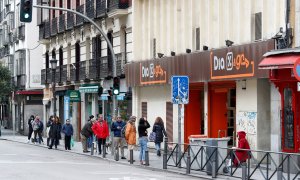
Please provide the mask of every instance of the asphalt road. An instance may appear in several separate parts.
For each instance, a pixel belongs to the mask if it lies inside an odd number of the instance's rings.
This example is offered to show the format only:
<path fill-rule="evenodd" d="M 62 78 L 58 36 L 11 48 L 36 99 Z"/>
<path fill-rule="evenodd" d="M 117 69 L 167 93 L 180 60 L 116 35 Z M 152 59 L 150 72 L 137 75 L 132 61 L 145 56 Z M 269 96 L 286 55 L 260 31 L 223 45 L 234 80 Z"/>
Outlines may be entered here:
<path fill-rule="evenodd" d="M 0 140 L 0 180 L 79 180 L 91 180 L 95 179 L 104 180 L 166 180 L 189 179 L 189 180 L 198 179 L 193 177 L 158 171 L 152 171 L 147 169 L 126 165 L 119 164 L 114 162 L 109 162 L 98 158 L 55 150 L 50 150 L 41 147 L 8 141 L 4 140 Z"/>

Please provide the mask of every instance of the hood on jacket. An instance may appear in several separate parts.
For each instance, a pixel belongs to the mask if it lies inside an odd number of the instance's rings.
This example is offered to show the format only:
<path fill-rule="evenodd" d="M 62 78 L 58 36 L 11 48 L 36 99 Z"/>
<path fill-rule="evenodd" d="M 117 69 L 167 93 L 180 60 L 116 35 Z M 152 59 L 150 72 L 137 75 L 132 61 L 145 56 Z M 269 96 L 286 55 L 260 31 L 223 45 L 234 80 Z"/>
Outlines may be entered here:
<path fill-rule="evenodd" d="M 240 132 L 237 132 L 239 139 L 245 139 L 246 135 L 247 134 L 243 131 L 238 131 Z"/>

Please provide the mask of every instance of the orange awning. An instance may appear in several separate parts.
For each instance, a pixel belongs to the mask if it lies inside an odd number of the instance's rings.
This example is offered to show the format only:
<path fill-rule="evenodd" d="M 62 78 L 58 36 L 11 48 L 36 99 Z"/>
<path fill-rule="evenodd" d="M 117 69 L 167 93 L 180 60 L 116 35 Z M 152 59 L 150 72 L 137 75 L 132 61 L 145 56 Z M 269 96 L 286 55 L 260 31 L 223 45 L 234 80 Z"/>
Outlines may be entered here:
<path fill-rule="evenodd" d="M 294 62 L 295 64 L 296 60 L 300 58 L 300 54 L 285 54 L 283 55 L 277 55 L 265 57 L 259 64 L 259 69 L 276 69 L 293 68 L 294 66 Z"/>

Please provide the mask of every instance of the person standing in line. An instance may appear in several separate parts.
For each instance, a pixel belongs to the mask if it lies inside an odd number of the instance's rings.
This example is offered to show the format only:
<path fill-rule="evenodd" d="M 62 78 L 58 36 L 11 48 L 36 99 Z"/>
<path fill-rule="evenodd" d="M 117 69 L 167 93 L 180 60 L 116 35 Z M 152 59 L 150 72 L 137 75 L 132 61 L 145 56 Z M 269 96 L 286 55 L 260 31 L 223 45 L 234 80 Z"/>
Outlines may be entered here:
<path fill-rule="evenodd" d="M 163 142 L 163 137 L 168 135 L 167 134 L 166 131 L 164 127 L 164 123 L 161 117 L 157 117 L 154 124 L 153 129 L 152 131 L 155 132 L 156 136 L 155 137 L 155 145 L 157 153 L 157 156 L 161 156 L 161 150 L 160 152 L 161 146 L 161 142 Z"/>
<path fill-rule="evenodd" d="M 140 118 L 138 128 L 139 139 L 140 149 L 140 155 L 139 153 L 140 163 L 141 165 L 145 165 L 145 153 L 147 150 L 148 137 L 148 133 L 147 129 L 150 128 L 150 125 L 145 117 L 144 118 Z"/>
<path fill-rule="evenodd" d="M 50 145 L 48 149 L 52 149 L 53 145 L 55 146 L 55 149 L 57 149 L 57 145 L 59 144 L 59 139 L 61 139 L 61 127 L 62 129 L 59 117 L 55 117 L 55 119 L 51 126 L 49 134 L 51 141 Z"/>
<path fill-rule="evenodd" d="M 29 129 L 28 134 L 28 143 L 30 143 L 31 138 L 33 131 L 33 129 L 32 124 L 35 118 L 34 115 L 31 115 L 29 119 L 28 120 L 28 125 Z"/>
<path fill-rule="evenodd" d="M 42 144 L 40 143 L 44 144 L 43 137 L 42 137 L 44 126 L 43 121 L 42 123 L 42 119 L 41 121 L 39 116 L 36 117 L 38 117 L 40 122 L 38 132 L 39 140 L 39 144 Z"/>
<path fill-rule="evenodd" d="M 87 143 L 88 148 L 91 148 L 93 141 L 93 136 L 92 136 L 88 138 Z M 90 115 L 88 120 L 86 121 L 90 122 L 93 118 L 94 120 L 94 115 Z"/>
<path fill-rule="evenodd" d="M 34 135 L 34 144 L 36 144 L 37 140 L 37 134 L 39 137 L 39 143 L 41 143 L 40 138 L 40 132 L 41 124 L 39 116 L 36 116 L 34 122 L 33 120 L 32 124 Z"/>
<path fill-rule="evenodd" d="M 62 131 L 65 135 L 65 150 L 71 150 L 71 138 L 73 135 L 73 127 L 71 123 L 70 125 L 70 121 L 71 120 L 67 119 L 65 124 L 63 125 L 62 130 Z"/>
<path fill-rule="evenodd" d="M 95 119 L 91 119 L 91 120 L 87 122 L 84 126 L 81 131 L 81 139 L 83 151 L 83 153 L 86 153 L 91 152 L 87 150 L 88 146 L 87 148 L 87 139 L 92 136 L 93 136 L 93 134 L 92 127 L 95 122 Z"/>
<path fill-rule="evenodd" d="M 128 145 L 128 151 L 127 158 L 128 156 L 128 161 L 130 161 L 130 150 L 133 150 L 136 144 L 136 125 L 135 127 L 136 118 L 135 116 L 131 116 L 129 119 L 129 120 L 126 125 L 125 134 L 125 138 Z M 133 161 L 134 163 L 134 160 Z"/>
<path fill-rule="evenodd" d="M 50 134 L 50 129 L 54 121 L 54 116 L 51 115 L 46 125 L 47 129 L 46 132 L 47 130 L 47 146 L 50 146 L 50 137 L 49 132 Z"/>
<path fill-rule="evenodd" d="M 106 139 L 109 135 L 109 130 L 107 122 L 104 119 L 102 114 L 99 114 L 98 116 L 98 120 L 93 124 L 92 129 L 94 134 L 95 134 L 98 141 L 98 147 L 99 151 L 98 154 L 100 155 L 102 153 L 102 149 L 101 147 L 106 144 Z"/>
<path fill-rule="evenodd" d="M 111 131 L 115 132 L 112 134 L 114 134 L 113 141 L 115 150 L 119 150 L 118 149 L 120 145 L 121 153 L 121 159 L 126 159 L 124 155 L 124 147 L 122 134 L 121 132 L 122 128 L 126 125 L 124 121 L 121 118 L 121 116 L 117 116 L 117 120 L 116 121 L 112 123 Z"/>

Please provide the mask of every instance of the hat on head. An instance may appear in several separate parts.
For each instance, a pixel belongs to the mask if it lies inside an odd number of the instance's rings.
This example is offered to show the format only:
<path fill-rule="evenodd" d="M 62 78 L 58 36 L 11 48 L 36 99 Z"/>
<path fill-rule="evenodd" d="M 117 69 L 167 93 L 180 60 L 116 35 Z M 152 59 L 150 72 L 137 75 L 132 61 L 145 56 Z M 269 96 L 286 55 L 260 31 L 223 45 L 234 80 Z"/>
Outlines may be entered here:
<path fill-rule="evenodd" d="M 129 120 L 136 120 L 136 116 L 130 116 Z"/>

